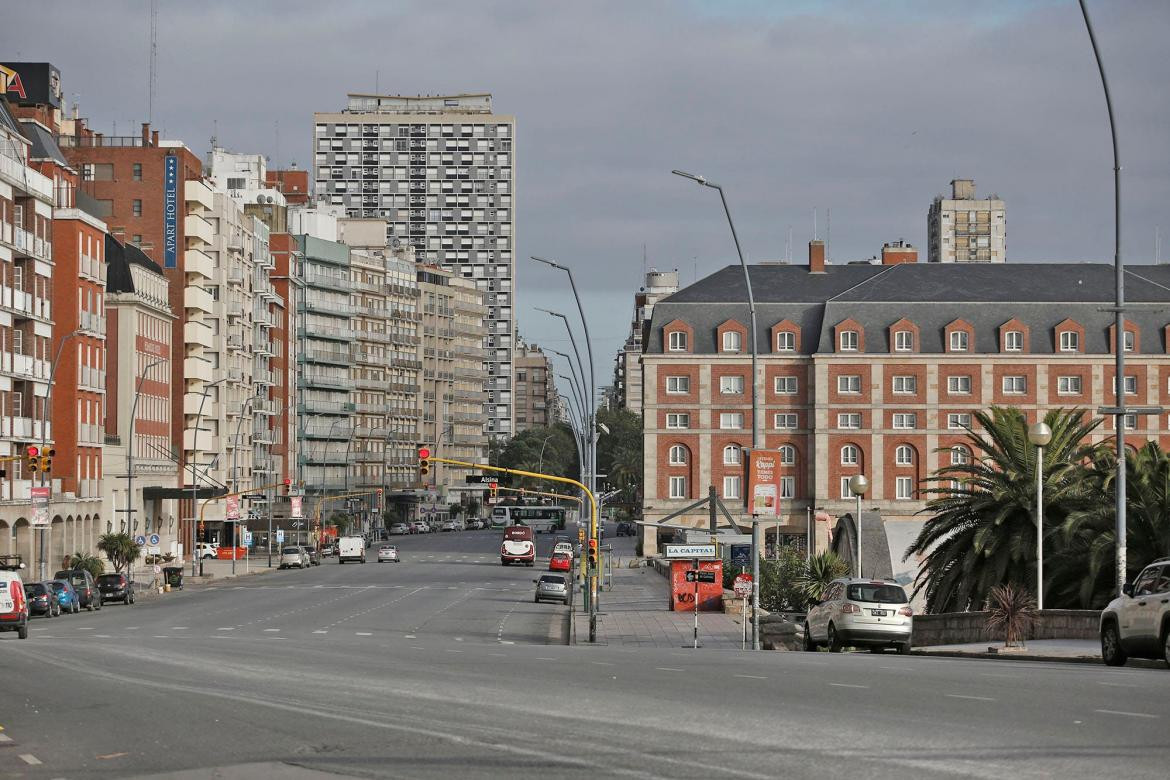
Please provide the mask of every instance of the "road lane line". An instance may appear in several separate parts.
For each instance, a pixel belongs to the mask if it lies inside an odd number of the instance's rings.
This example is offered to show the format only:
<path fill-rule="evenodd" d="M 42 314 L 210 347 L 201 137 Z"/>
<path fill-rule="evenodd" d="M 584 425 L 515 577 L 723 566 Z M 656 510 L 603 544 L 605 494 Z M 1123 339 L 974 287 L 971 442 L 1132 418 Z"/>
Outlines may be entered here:
<path fill-rule="evenodd" d="M 173 626 L 172 625 L 171 630 L 185 630 L 189 627 L 183 626 Z"/>
<path fill-rule="evenodd" d="M 414 639 L 418 637 L 414 634 L 408 634 L 403 636 L 405 637 L 404 638 L 410 639 Z"/>
<path fill-rule="evenodd" d="M 1158 719 L 1160 715 L 1122 711 L 1118 711 L 1102 709 L 1095 709 L 1094 712 L 1105 714 L 1152 719 Z"/>
<path fill-rule="evenodd" d="M 1122 683 L 1104 682 L 1099 681 L 1098 684 L 1104 686 L 1117 687 L 1136 688 L 1140 686 L 1133 684 Z"/>
<path fill-rule="evenodd" d="M 750 679 L 765 680 L 769 678 L 765 676 L 747 675 L 741 674 L 737 674 L 733 676 L 737 678 Z"/>
<path fill-rule="evenodd" d="M 151 638 L 169 638 L 169 635 L 155 635 Z"/>
<path fill-rule="evenodd" d="M 685 672 L 685 670 L 683 669 L 667 667 L 655 667 L 656 670 L 664 671 L 677 672 Z"/>
<path fill-rule="evenodd" d="M 609 666 L 613 666 L 616 664 L 609 662 L 591 661 L 591 663 L 595 665 Z"/>
<path fill-rule="evenodd" d="M 997 699 L 991 697 L 987 697 L 972 695 L 950 694 L 945 694 L 946 697 L 950 698 L 983 701 L 996 701 Z"/>
<path fill-rule="evenodd" d="M 6 735 L 2 734 L 0 734 L 0 743 L 8 743 L 13 741 L 11 738 Z"/>
<path fill-rule="evenodd" d="M 312 632 L 314 633 L 312 634 L 328 634 L 327 630 L 316 630 Z"/>
<path fill-rule="evenodd" d="M 32 754 L 20 754 L 19 757 L 22 760 L 27 764 L 33 766 L 42 764 L 43 763 Z"/>
<path fill-rule="evenodd" d="M 264 632 L 279 632 L 282 630 L 278 628 L 268 628 L 263 630 L 265 631 Z"/>
<path fill-rule="evenodd" d="M 372 633 L 368 632 L 355 632 L 356 637 L 357 636 L 372 636 Z"/>
<path fill-rule="evenodd" d="M 233 627 L 220 627 L 216 629 L 218 630 L 216 631 L 233 631 L 236 629 Z"/>
<path fill-rule="evenodd" d="M 867 689 L 871 686 L 864 685 L 854 684 L 829 683 L 830 686 L 835 687 L 851 688 L 862 689 Z"/>

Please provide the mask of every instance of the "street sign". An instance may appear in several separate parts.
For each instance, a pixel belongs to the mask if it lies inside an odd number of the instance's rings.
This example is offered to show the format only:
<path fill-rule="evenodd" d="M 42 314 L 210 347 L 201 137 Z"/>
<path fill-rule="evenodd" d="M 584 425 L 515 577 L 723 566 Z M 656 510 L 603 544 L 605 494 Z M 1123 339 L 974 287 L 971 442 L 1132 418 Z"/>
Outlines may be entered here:
<path fill-rule="evenodd" d="M 283 529 L 277 529 L 275 532 L 275 539 L 278 545 L 284 543 L 284 533 Z"/>
<path fill-rule="evenodd" d="M 735 577 L 733 584 L 733 590 L 737 598 L 747 598 L 752 594 L 753 586 L 753 580 L 751 575 L 741 574 Z"/>
<path fill-rule="evenodd" d="M 251 531 L 245 531 L 243 535 L 244 545 L 246 547 L 251 547 L 253 543 L 253 535 Z"/>
<path fill-rule="evenodd" d="M 751 544 L 731 544 L 730 548 L 729 565 L 736 567 L 747 567 L 751 566 Z"/>
<path fill-rule="evenodd" d="M 50 494 L 50 488 L 46 487 L 33 487 L 31 491 L 33 513 L 31 522 L 31 526 L 36 527 L 48 527 L 50 524 L 49 511 L 48 507 Z"/>
<path fill-rule="evenodd" d="M 499 477 L 496 476 L 480 474 L 481 475 L 468 475 L 464 478 L 467 484 L 490 484 L 498 481 Z"/>
<path fill-rule="evenodd" d="M 685 574 L 686 582 L 712 583 L 716 582 L 716 575 L 714 571 L 689 570 Z"/>
<path fill-rule="evenodd" d="M 665 557 L 668 559 L 704 559 L 709 560 L 717 558 L 717 548 L 715 544 L 667 544 L 665 547 Z"/>
<path fill-rule="evenodd" d="M 265 500 L 266 496 L 261 493 L 254 493 L 250 494 L 246 494 L 242 497 L 250 501 L 260 501 Z"/>
<path fill-rule="evenodd" d="M 154 565 L 153 568 L 153 573 L 157 575 L 157 574 L 161 574 L 162 568 L 162 567 L 158 565 Z"/>
<path fill-rule="evenodd" d="M 142 547 L 146 545 L 147 541 L 147 537 L 144 535 L 136 535 L 134 539 L 136 545 Z"/>
<path fill-rule="evenodd" d="M 161 555 L 161 547 L 157 546 L 146 546 L 144 551 L 146 555 Z"/>
<path fill-rule="evenodd" d="M 158 546 L 160 543 L 160 536 L 157 534 L 152 534 L 148 537 L 148 541 L 151 546 Z"/>
<path fill-rule="evenodd" d="M 238 520 L 240 516 L 239 500 L 239 496 L 228 496 L 226 499 L 226 510 L 225 517 L 229 520 Z"/>

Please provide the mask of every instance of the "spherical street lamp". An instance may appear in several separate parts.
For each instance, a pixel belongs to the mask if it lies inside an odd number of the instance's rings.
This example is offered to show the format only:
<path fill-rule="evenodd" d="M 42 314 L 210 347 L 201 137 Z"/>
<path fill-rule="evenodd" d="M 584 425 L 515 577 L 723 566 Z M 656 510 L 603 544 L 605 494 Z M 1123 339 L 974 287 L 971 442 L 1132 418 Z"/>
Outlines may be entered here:
<path fill-rule="evenodd" d="M 861 522 L 861 497 L 867 490 L 869 486 L 868 479 L 862 474 L 857 474 L 849 478 L 849 485 L 850 491 L 856 496 L 856 508 L 855 519 L 857 542 L 857 576 L 862 578 L 862 564 L 861 543 L 862 539 Z"/>
<path fill-rule="evenodd" d="M 1028 428 L 1028 437 L 1030 442 L 1037 447 L 1036 473 L 1037 483 L 1036 506 L 1037 555 L 1037 610 L 1043 610 L 1043 457 L 1044 447 L 1051 441 L 1052 435 L 1051 428 L 1041 420 Z"/>

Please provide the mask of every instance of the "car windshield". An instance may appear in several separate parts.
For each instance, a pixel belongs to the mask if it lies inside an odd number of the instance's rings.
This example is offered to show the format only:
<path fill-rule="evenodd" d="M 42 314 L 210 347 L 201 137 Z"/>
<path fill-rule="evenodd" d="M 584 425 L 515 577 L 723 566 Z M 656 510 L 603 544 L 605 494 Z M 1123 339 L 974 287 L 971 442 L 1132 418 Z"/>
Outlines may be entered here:
<path fill-rule="evenodd" d="M 67 586 L 65 582 L 54 581 L 49 584 L 55 591 L 62 592 L 67 591 Z"/>
<path fill-rule="evenodd" d="M 855 601 L 873 603 L 904 604 L 908 601 L 905 592 L 900 586 L 882 583 L 849 584 L 847 595 L 848 600 Z"/>
<path fill-rule="evenodd" d="M 540 578 L 540 584 L 561 584 L 563 585 L 565 581 L 563 577 L 555 576 L 545 575 Z"/>
<path fill-rule="evenodd" d="M 111 574 L 109 575 L 101 575 L 98 579 L 98 585 L 122 585 L 122 575 Z"/>
<path fill-rule="evenodd" d="M 282 554 L 289 555 L 295 555 L 300 553 L 302 551 L 296 547 L 287 547 L 282 550 Z"/>
<path fill-rule="evenodd" d="M 40 584 L 26 584 L 24 587 L 26 592 L 35 595 L 44 595 L 46 591 L 45 587 Z"/>

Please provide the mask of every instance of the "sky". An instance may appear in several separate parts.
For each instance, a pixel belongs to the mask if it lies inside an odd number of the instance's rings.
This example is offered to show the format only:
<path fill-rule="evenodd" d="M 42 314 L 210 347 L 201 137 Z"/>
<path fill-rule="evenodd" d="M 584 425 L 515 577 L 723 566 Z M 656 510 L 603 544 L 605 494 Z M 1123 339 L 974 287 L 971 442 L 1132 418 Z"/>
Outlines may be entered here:
<path fill-rule="evenodd" d="M 572 266 L 590 328 L 599 385 L 610 383 L 614 354 L 628 333 L 633 301 L 645 268 L 678 269 L 685 286 L 736 260 L 734 247 L 716 192 L 671 175 L 674 168 L 698 172 L 724 187 L 748 262 L 786 258 L 805 263 L 814 221 L 834 263 L 878 256 L 884 242 L 905 239 L 925 252 L 927 208 L 954 178 L 974 178 L 979 194 L 996 193 L 1006 201 L 1008 262 L 1113 260 L 1112 163 L 1105 100 L 1077 1 L 813 0 L 549 0 L 264 2 L 159 0 L 155 126 L 204 155 L 212 136 L 231 151 L 267 154 L 273 167 L 310 166 L 313 111 L 340 111 L 349 91 L 412 94 L 492 92 L 496 112 L 516 116 L 518 332 L 527 340 L 569 352 L 562 324 L 532 309 L 537 305 L 576 315 L 565 277 L 528 259 L 535 254 Z M 1123 253 L 1128 263 L 1154 262 L 1156 232 L 1170 240 L 1170 62 L 1165 45 L 1170 6 L 1165 0 L 1089 0 L 1089 6 L 1113 91 L 1123 167 Z M 148 114 L 149 8 L 147 0 L 60 1 L 7 7 L 0 30 L 0 58 L 52 62 L 62 70 L 63 91 L 95 130 L 134 135 Z"/>

